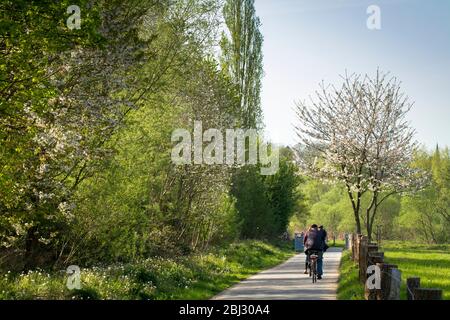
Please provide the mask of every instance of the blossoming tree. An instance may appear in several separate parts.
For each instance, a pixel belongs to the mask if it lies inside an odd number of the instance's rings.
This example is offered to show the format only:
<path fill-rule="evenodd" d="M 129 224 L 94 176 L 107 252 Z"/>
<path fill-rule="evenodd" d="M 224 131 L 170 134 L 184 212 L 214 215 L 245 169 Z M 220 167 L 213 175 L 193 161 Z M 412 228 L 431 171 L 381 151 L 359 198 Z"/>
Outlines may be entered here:
<path fill-rule="evenodd" d="M 378 208 L 388 197 L 394 194 L 413 191 L 423 186 L 426 181 L 426 176 L 409 165 L 417 146 L 414 136 L 415 132 L 405 117 L 413 105 L 401 90 L 399 81 L 388 74 L 377 71 L 375 78 L 354 74 L 342 76 L 343 84 L 339 87 L 322 85 L 309 102 L 300 102 L 296 104 L 296 112 L 298 120 L 296 131 L 304 147 L 303 152 L 299 152 L 297 159 L 304 172 L 325 181 L 338 181 L 344 184 L 353 209 L 357 233 L 362 233 L 361 220 L 364 222 L 369 240 L 372 236 L 373 226 Z M 362 195 L 370 193 L 370 202 L 366 208 L 362 208 Z"/>

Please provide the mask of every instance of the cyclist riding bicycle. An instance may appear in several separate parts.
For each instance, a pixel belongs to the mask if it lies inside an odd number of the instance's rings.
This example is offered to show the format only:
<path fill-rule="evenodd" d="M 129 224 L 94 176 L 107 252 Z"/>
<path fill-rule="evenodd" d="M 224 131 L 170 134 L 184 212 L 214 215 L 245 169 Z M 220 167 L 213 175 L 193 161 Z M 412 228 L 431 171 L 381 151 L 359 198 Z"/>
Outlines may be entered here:
<path fill-rule="evenodd" d="M 318 226 L 314 223 L 310 228 L 306 234 L 304 238 L 304 245 L 306 257 L 305 266 L 305 274 L 308 274 L 308 267 L 310 255 L 314 253 L 318 255 L 317 264 L 317 275 L 318 275 L 317 279 L 322 279 L 323 269 L 323 253 L 326 249 L 326 244 L 325 240 L 326 236 L 326 232 L 322 229 L 319 230 Z"/>

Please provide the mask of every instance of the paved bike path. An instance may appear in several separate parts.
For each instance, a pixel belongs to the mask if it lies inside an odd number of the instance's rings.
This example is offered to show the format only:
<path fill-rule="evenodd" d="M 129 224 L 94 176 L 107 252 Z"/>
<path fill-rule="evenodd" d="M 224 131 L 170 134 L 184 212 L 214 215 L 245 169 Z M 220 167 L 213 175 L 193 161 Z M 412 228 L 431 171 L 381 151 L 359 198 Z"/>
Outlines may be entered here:
<path fill-rule="evenodd" d="M 224 291 L 213 298 L 215 300 L 316 300 L 335 300 L 339 273 L 338 272 L 342 251 L 340 248 L 330 248 L 324 255 L 324 272 L 323 279 L 314 284 L 309 276 L 303 274 L 304 270 L 305 256 L 303 253 L 297 255 L 285 262 L 271 269 L 260 272 Z"/>

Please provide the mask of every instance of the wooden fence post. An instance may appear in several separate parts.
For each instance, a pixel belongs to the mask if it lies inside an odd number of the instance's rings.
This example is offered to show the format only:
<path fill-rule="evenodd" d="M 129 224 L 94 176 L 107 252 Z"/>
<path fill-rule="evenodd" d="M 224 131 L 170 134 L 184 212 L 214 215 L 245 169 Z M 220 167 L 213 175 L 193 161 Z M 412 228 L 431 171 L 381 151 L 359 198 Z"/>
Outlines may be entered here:
<path fill-rule="evenodd" d="M 382 263 L 384 264 L 380 264 L 381 269 L 381 287 L 379 300 L 387 300 L 389 296 L 389 294 L 391 287 L 391 269 L 398 269 L 397 265 Z"/>
<path fill-rule="evenodd" d="M 442 300 L 442 291 L 441 289 L 427 288 L 414 288 L 413 290 L 414 300 Z"/>
<path fill-rule="evenodd" d="M 378 295 L 379 293 L 379 289 L 369 289 L 367 285 L 368 283 L 367 279 L 364 285 L 365 291 L 365 299 L 368 300 L 377 300 Z"/>
<path fill-rule="evenodd" d="M 359 254 L 360 248 L 360 244 L 362 236 L 363 235 L 357 234 L 356 237 L 355 250 L 356 248 L 354 258 L 355 262 L 359 263 L 359 259 L 360 253 Z"/>
<path fill-rule="evenodd" d="M 365 287 L 365 293 L 364 295 L 366 300 L 377 300 L 377 290 L 369 290 L 366 282 Z"/>
<path fill-rule="evenodd" d="M 358 253 L 359 274 L 359 278 L 362 283 L 365 283 L 367 278 L 367 270 L 368 250 L 368 239 L 366 236 L 362 236 L 360 239 Z"/>
<path fill-rule="evenodd" d="M 407 285 L 407 300 L 414 300 L 413 294 L 413 290 L 417 288 L 420 288 L 420 278 L 418 277 L 410 277 L 412 278 L 407 278 L 406 287 Z"/>
<path fill-rule="evenodd" d="M 381 275 L 381 287 L 380 289 L 376 291 L 376 300 L 383 300 L 383 273 L 382 271 L 384 267 L 384 263 L 382 262 L 380 263 L 376 263 L 380 271 Z"/>
<path fill-rule="evenodd" d="M 380 272 L 380 274 L 383 268 L 384 256 L 384 252 L 368 252 L 367 257 L 367 267 L 374 265 L 375 265 L 379 268 Z M 367 280 L 365 286 L 364 284 L 365 296 L 366 300 L 382 300 L 379 298 L 381 295 L 381 289 L 377 289 L 369 290 L 367 287 Z"/>
<path fill-rule="evenodd" d="M 379 251 L 378 250 L 378 245 L 374 243 L 369 243 L 368 246 L 368 253 L 375 252 Z"/>
<path fill-rule="evenodd" d="M 384 261 L 384 252 L 369 252 L 368 255 L 368 265 L 375 265 L 378 263 L 383 263 Z"/>
<path fill-rule="evenodd" d="M 390 285 L 389 292 L 387 298 L 387 300 L 400 300 L 400 296 L 401 276 L 401 272 L 400 270 L 396 268 L 392 268 L 389 273 L 390 279 Z"/>

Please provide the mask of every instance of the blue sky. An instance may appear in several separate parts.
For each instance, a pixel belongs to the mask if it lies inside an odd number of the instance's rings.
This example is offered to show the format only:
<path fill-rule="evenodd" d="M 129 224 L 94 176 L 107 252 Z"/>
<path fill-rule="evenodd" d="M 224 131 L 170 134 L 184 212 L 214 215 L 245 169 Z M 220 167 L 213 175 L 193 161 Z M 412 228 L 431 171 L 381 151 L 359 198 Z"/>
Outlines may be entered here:
<path fill-rule="evenodd" d="M 314 91 L 322 80 L 334 84 L 339 83 L 339 75 L 348 72 L 375 74 L 378 67 L 383 71 L 388 71 L 402 82 L 403 90 L 415 104 L 409 116 L 412 126 L 417 130 L 417 140 L 429 148 L 433 148 L 437 144 L 450 146 L 450 0 L 379 0 L 255 0 L 256 11 L 262 22 L 262 32 L 265 39 L 263 48 L 265 76 L 263 80 L 262 102 L 266 128 L 266 135 L 273 143 L 294 144 L 297 140 L 292 126 L 296 120 L 293 110 L 295 101 L 307 99 Z M 369 30 L 365 24 L 369 15 L 365 12 L 370 5 L 378 5 L 381 10 L 381 30 Z"/>

